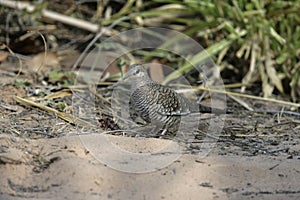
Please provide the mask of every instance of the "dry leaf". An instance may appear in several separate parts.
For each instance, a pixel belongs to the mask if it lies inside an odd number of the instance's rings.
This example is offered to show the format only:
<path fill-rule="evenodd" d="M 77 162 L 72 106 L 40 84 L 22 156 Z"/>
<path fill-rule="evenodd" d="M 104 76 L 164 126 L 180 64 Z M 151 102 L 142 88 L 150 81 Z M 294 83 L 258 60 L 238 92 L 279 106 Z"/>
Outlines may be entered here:
<path fill-rule="evenodd" d="M 26 63 L 29 67 L 31 71 L 36 72 L 40 72 L 43 74 L 45 74 L 49 72 L 52 66 L 56 68 L 61 66 L 60 65 L 58 57 L 56 53 L 51 52 L 47 52 L 46 54 L 43 52 L 36 55 L 30 60 Z"/>
<path fill-rule="evenodd" d="M 7 56 L 8 58 L 9 53 L 7 52 L 0 52 L 0 62 L 6 60 Z"/>
<path fill-rule="evenodd" d="M 256 67 L 257 55 L 257 50 L 258 48 L 256 43 L 253 43 L 253 47 L 251 49 L 251 59 L 249 71 L 247 73 L 243 78 L 242 81 L 242 83 L 246 83 L 247 84 L 254 81 L 252 81 L 253 76 L 256 71 L 255 72 Z M 242 86 L 241 91 L 243 93 L 245 92 L 246 88 L 246 86 Z"/>
<path fill-rule="evenodd" d="M 274 90 L 274 86 L 269 84 L 270 83 L 267 83 L 263 85 L 263 89 L 264 97 L 268 97 L 272 96 L 273 90 Z"/>
<path fill-rule="evenodd" d="M 268 65 L 267 64 L 266 69 L 267 74 L 271 81 L 282 94 L 283 92 L 283 88 L 282 84 L 281 79 L 276 72 L 276 71 L 272 65 Z"/>
<path fill-rule="evenodd" d="M 258 67 L 262 83 L 263 96 L 265 97 L 269 97 L 273 93 L 274 87 L 274 86 L 269 84 L 267 74 L 266 76 L 265 68 L 263 64 L 259 64 Z"/>

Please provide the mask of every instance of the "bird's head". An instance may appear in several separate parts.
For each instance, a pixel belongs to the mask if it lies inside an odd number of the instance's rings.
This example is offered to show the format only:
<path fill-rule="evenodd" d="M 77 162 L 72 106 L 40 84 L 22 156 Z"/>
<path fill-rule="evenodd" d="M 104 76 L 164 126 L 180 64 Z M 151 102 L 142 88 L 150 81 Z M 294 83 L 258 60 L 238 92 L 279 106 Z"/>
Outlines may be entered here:
<path fill-rule="evenodd" d="M 139 64 L 135 64 L 130 66 L 128 71 L 124 77 L 124 80 L 128 80 L 129 79 L 134 80 L 132 79 L 143 80 L 149 80 L 150 78 L 148 74 L 146 69 L 145 69 L 143 65 Z"/>

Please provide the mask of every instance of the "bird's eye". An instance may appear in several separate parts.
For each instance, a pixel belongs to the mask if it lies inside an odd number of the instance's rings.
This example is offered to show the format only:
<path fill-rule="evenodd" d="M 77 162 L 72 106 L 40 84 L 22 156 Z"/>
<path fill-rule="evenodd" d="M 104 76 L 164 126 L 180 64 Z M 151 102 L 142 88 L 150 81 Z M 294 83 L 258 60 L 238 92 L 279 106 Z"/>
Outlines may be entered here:
<path fill-rule="evenodd" d="M 139 74 L 140 72 L 140 70 L 138 68 L 135 72 L 135 74 Z"/>

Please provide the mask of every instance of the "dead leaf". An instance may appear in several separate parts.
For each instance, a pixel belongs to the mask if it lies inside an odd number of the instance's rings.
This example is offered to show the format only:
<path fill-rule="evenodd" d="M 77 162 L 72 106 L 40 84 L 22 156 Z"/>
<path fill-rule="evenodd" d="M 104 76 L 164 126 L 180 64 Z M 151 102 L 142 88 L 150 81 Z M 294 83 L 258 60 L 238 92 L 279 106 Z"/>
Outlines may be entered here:
<path fill-rule="evenodd" d="M 272 94 L 274 90 L 274 85 L 269 84 L 269 82 L 268 82 L 264 84 L 263 87 L 263 91 L 264 97 L 268 97 L 272 96 Z"/>
<path fill-rule="evenodd" d="M 267 37 L 264 41 L 265 49 L 265 57 L 266 55 L 265 62 L 265 66 L 266 72 L 268 76 L 268 78 L 271 82 L 273 86 L 274 84 L 276 88 L 282 93 L 283 93 L 283 87 L 281 82 L 281 78 L 278 76 L 272 61 L 271 57 L 272 57 L 269 45 L 270 42 L 268 38 Z M 272 94 L 272 93 L 269 93 L 268 96 Z M 272 92 L 273 92 L 274 88 L 272 88 Z M 269 85 L 270 85 L 269 82 L 268 80 L 268 84 Z M 270 90 L 270 86 L 267 87 L 269 87 Z"/>
<path fill-rule="evenodd" d="M 283 93 L 283 88 L 282 84 L 281 79 L 278 75 L 275 69 L 272 65 L 268 65 L 267 64 L 266 69 L 267 74 L 271 81 L 280 92 Z"/>
<path fill-rule="evenodd" d="M 30 70 L 34 72 L 39 72 L 43 74 L 47 74 L 53 67 L 56 68 L 60 67 L 60 63 L 57 54 L 53 52 L 47 52 L 46 54 L 43 52 L 36 55 L 30 60 L 26 63 Z"/>
<path fill-rule="evenodd" d="M 0 62 L 6 60 L 7 56 L 8 58 L 9 53 L 7 52 L 0 52 Z"/>
<path fill-rule="evenodd" d="M 253 45 L 251 49 L 251 59 L 249 71 L 247 73 L 243 78 L 242 81 L 242 83 L 246 84 L 250 84 L 248 83 L 253 82 L 252 80 L 255 73 L 257 58 L 258 47 L 256 43 L 253 43 Z M 246 86 L 242 86 L 241 91 L 243 93 L 245 92 L 246 88 Z"/>
<path fill-rule="evenodd" d="M 269 84 L 267 74 L 266 76 L 265 68 L 263 64 L 259 64 L 258 67 L 261 78 L 262 84 L 263 96 L 266 97 L 270 97 L 273 92 L 274 88 L 274 86 Z"/>

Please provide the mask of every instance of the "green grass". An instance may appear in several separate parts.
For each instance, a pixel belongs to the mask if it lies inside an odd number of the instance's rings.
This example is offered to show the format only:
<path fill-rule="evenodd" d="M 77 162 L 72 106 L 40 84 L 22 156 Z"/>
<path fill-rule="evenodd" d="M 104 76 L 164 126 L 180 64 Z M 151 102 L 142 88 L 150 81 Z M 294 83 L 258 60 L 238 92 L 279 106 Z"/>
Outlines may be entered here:
<path fill-rule="evenodd" d="M 202 42 L 208 53 L 223 70 L 229 69 L 230 67 L 245 72 L 241 81 L 244 83 L 261 82 L 264 96 L 270 96 L 276 91 L 282 94 L 286 93 L 290 93 L 295 102 L 300 95 L 300 83 L 299 79 L 300 69 L 300 17 L 299 13 L 300 7 L 300 1 L 260 0 L 245 1 L 241 0 L 224 1 L 218 0 L 187 0 L 183 1 L 171 0 L 151 0 L 139 6 L 135 6 L 137 1 L 128 1 L 127 7 L 115 15 L 109 20 L 103 23 L 108 23 L 121 15 L 126 15 L 134 12 L 144 20 L 158 18 L 163 19 L 155 26 L 168 27 L 176 26 L 178 30 Z M 197 54 L 192 59 L 194 64 L 200 63 L 205 58 L 204 54 Z M 194 69 L 187 63 L 178 69 L 177 74 Z M 239 65 L 230 61 L 235 59 L 244 60 L 247 65 Z M 122 24 L 125 26 L 134 28 L 133 21 Z M 174 73 L 169 76 L 166 81 L 169 81 L 178 76 Z M 288 82 L 290 86 L 283 85 L 283 80 Z M 173 17 L 168 17 L 171 13 Z"/>
<path fill-rule="evenodd" d="M 300 9 L 300 0 L 290 0 L 286 1 L 280 0 L 232 0 L 228 1 L 218 0 L 149 0 L 145 1 L 137 0 L 128 0 L 123 3 L 121 1 L 115 1 L 104 3 L 102 1 L 97 3 L 98 6 L 103 6 L 103 15 L 108 7 L 112 8 L 113 12 L 110 18 L 106 19 L 100 17 L 93 18 L 94 22 L 107 26 L 123 16 L 130 16 L 130 20 L 121 22 L 116 29 L 123 31 L 142 26 L 148 27 L 149 26 L 164 27 L 177 30 L 191 37 L 200 43 L 206 50 L 208 54 L 200 53 L 192 56 L 191 63 L 179 58 L 171 53 L 154 52 L 136 51 L 139 56 L 144 57 L 146 63 L 154 57 L 161 59 L 168 60 L 171 66 L 181 65 L 176 67 L 177 71 L 167 77 L 165 82 L 170 81 L 182 73 L 189 73 L 193 68 L 191 64 L 198 65 L 210 56 L 216 62 L 223 74 L 232 73 L 232 77 L 239 77 L 235 80 L 246 84 L 251 83 L 261 83 L 262 87 L 263 96 L 270 96 L 274 94 L 290 95 L 292 101 L 299 101 L 300 93 L 300 19 L 299 11 Z M 32 15 L 39 17 L 38 13 L 47 5 L 44 0 L 35 3 L 38 8 Z M 89 19 L 86 15 L 81 15 L 80 11 L 74 11 L 71 16 Z M 113 7 L 118 2 L 120 8 Z M 167 41 L 163 46 L 169 45 Z M 93 17 L 93 12 L 88 13 Z M 75 4 L 79 7 L 83 4 Z"/>

